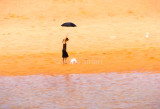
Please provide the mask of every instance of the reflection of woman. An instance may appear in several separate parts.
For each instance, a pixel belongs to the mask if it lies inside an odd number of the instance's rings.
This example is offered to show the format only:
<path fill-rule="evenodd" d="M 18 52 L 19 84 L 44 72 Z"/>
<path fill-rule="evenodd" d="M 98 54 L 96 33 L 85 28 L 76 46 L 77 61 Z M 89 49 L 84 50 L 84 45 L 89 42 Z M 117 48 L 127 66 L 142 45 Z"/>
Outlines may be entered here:
<path fill-rule="evenodd" d="M 62 42 L 63 43 L 62 56 L 63 60 L 63 64 L 66 63 L 66 59 L 69 57 L 67 51 L 66 52 L 67 46 L 67 41 L 69 41 L 68 37 L 66 36 L 65 40 L 64 38 Z"/>

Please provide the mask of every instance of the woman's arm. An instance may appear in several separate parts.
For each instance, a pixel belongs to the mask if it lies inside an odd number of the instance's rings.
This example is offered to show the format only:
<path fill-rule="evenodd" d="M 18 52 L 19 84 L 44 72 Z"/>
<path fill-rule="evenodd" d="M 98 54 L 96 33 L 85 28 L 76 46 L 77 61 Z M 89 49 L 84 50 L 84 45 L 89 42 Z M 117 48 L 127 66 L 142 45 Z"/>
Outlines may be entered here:
<path fill-rule="evenodd" d="M 68 34 L 70 33 L 67 34 L 65 39 L 62 40 L 62 43 L 65 44 L 66 42 L 67 37 L 68 39 Z"/>
<path fill-rule="evenodd" d="M 69 34 L 69 32 L 66 36 L 67 39 Z"/>

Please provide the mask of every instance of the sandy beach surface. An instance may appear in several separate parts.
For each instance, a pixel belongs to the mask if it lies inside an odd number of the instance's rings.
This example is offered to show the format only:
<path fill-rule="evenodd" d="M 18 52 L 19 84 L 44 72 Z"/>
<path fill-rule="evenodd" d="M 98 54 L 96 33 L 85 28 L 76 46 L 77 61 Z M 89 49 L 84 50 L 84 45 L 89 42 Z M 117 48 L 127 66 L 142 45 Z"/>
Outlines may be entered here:
<path fill-rule="evenodd" d="M 147 0 L 137 1 L 124 0 L 123 2 L 115 0 L 106 1 L 88 0 L 72 0 L 68 1 L 62 0 L 48 0 L 44 1 L 30 0 L 29 1 L 19 0 L 12 1 L 6 0 L 1 0 L 2 6 L 1 4 L 0 29 L 0 75 L 20 75 L 43 74 L 50 74 L 48 75 L 57 74 L 82 73 L 118 72 L 129 71 L 142 71 L 160 72 L 160 34 L 159 27 L 160 23 L 159 19 L 160 17 L 159 13 L 160 9 L 159 7 L 160 3 L 156 1 Z M 63 65 L 61 64 L 62 58 L 62 40 L 66 35 L 69 32 L 69 40 L 67 48 L 69 55 L 68 62 L 69 64 L 70 59 L 75 57 L 78 60 L 79 64 L 75 65 L 69 65 L 71 64 Z M 75 28 L 69 28 L 61 27 L 61 24 L 68 21 L 73 22 L 78 26 Z"/>
<path fill-rule="evenodd" d="M 85 73 L 115 72 L 132 71 L 146 71 L 159 72 L 160 58 L 160 34 L 159 27 L 160 23 L 159 19 L 160 17 L 159 13 L 160 9 L 159 7 L 160 3 L 156 1 L 147 0 L 137 1 L 124 0 L 123 2 L 115 0 L 106 1 L 88 0 L 72 0 L 68 1 L 62 0 L 48 0 L 44 1 L 30 0 L 29 1 L 19 0 L 12 1 L 6 0 L 1 0 L 2 6 L 1 4 L 0 29 L 0 75 L 20 75 L 43 74 L 50 74 L 48 75 L 56 74 Z M 78 60 L 79 64 L 75 65 L 61 65 L 62 40 L 69 32 L 69 40 L 67 48 L 69 55 L 68 62 L 74 57 Z M 68 21 L 73 22 L 78 26 L 75 28 L 69 28 L 61 27 L 61 24 Z M 86 64 L 89 60 L 91 64 Z M 147 33 L 149 37 L 146 37 Z M 97 61 L 100 61 L 100 65 Z"/>

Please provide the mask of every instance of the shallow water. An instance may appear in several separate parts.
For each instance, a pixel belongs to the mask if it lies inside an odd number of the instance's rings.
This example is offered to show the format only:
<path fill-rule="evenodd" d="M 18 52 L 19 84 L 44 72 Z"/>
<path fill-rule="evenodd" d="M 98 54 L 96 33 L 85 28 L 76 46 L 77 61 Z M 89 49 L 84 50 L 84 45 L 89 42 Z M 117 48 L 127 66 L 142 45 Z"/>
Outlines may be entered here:
<path fill-rule="evenodd" d="M 47 75 L 47 76 L 42 75 L 22 76 L 0 76 L 0 109 L 13 109 L 11 108 L 18 109 L 116 109 L 131 109 L 129 108 L 136 109 L 160 109 L 160 74 L 140 73 L 125 73 L 121 74 L 113 73 L 101 73 L 99 74 L 77 74 L 63 75 L 51 76 Z"/>

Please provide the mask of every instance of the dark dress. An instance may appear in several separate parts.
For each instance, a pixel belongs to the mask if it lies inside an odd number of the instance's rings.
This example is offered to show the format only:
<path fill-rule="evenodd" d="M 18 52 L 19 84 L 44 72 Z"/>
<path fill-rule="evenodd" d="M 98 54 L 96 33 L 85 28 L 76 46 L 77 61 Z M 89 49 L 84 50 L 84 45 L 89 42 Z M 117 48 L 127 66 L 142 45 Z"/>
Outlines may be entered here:
<path fill-rule="evenodd" d="M 65 58 L 69 57 L 67 52 L 66 49 L 67 45 L 65 44 L 67 43 L 63 44 L 62 55 L 63 58 Z"/>

